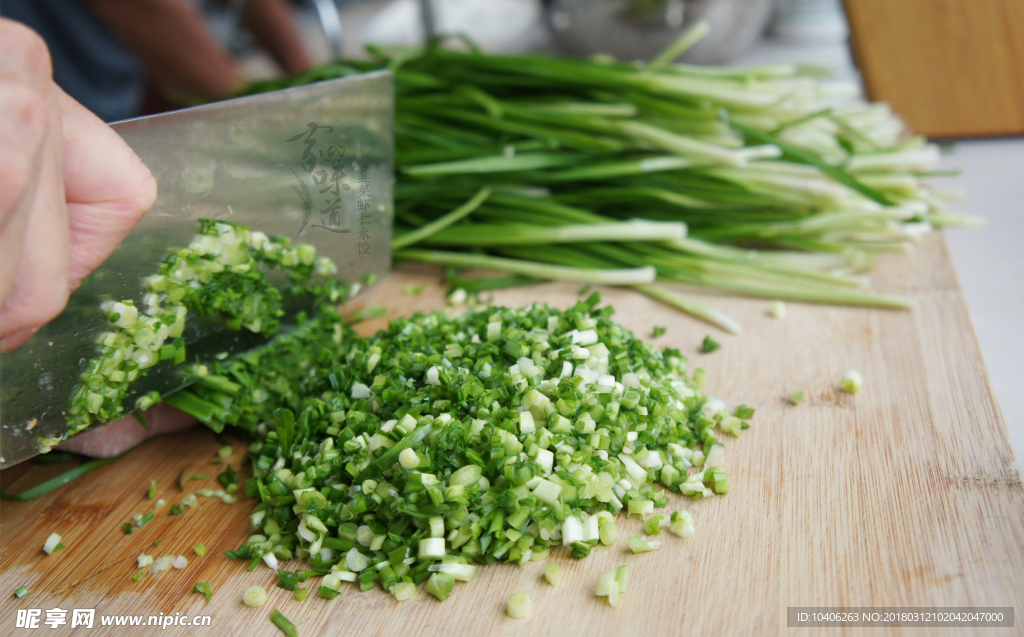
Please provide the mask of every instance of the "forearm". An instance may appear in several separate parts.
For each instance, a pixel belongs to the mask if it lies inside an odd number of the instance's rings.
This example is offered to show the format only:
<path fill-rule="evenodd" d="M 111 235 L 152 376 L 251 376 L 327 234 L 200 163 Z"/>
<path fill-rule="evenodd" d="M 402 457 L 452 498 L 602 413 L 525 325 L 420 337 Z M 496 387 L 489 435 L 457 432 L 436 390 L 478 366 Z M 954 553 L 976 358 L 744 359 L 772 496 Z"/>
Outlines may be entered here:
<path fill-rule="evenodd" d="M 185 0 L 88 0 L 90 6 L 96 14 L 140 60 L 146 72 L 155 84 L 200 98 L 213 98 L 221 96 L 235 88 L 240 78 L 239 67 L 217 42 L 194 7 Z"/>
<path fill-rule="evenodd" d="M 284 0 L 247 0 L 242 15 L 242 20 L 263 47 L 267 49 L 284 70 L 289 73 L 298 73 L 312 66 L 312 61 L 303 44 L 296 25 L 292 11 Z"/>

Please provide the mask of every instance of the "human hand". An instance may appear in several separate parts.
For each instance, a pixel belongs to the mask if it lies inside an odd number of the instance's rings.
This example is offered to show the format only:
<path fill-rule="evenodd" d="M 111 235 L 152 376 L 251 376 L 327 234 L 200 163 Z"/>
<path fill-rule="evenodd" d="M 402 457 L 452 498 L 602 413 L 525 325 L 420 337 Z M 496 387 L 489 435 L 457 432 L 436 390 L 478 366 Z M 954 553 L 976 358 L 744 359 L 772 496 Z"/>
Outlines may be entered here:
<path fill-rule="evenodd" d="M 149 425 L 148 430 L 142 427 L 134 416 L 128 416 L 121 420 L 79 434 L 57 445 L 57 450 L 77 453 L 96 458 L 107 458 L 116 456 L 145 440 L 155 436 L 184 430 L 197 424 L 195 418 L 165 404 L 159 404 L 142 413 Z"/>
<path fill-rule="evenodd" d="M 156 182 L 147 168 L 117 134 L 53 83 L 50 57 L 45 44 L 34 31 L 16 22 L 0 18 L 0 81 L 4 85 L 0 97 L 0 288 L 0 347 L 5 352 L 20 345 L 64 308 L 69 295 L 91 271 L 104 261 L 156 200 Z"/>
<path fill-rule="evenodd" d="M 91 271 L 104 261 L 156 200 L 156 183 L 149 170 L 114 131 L 55 85 L 47 47 L 35 32 L 16 22 L 0 18 L 0 151 L 0 346 L 5 352 L 18 346 L 63 309 L 70 294 Z M 190 416 L 162 404 L 146 412 L 151 427 L 147 432 L 132 416 L 82 434 L 62 444 L 59 448 L 98 457 L 112 457 L 153 435 L 179 430 L 196 423 Z"/>

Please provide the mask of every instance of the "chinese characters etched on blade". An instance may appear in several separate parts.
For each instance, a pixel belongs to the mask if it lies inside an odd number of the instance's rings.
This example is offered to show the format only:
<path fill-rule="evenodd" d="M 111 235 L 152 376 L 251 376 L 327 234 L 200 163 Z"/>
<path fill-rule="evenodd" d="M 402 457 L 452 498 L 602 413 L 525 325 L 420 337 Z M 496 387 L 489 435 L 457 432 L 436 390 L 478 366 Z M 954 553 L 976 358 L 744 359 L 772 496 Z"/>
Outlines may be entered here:
<path fill-rule="evenodd" d="M 347 234 L 351 231 L 342 227 L 342 191 L 351 191 L 351 186 L 344 182 L 347 176 L 342 167 L 347 148 L 341 145 L 335 146 L 331 140 L 334 127 L 309 122 L 304 131 L 287 139 L 288 142 L 296 142 L 303 148 L 299 163 L 303 171 L 307 174 L 312 191 L 303 177 L 293 169 L 298 185 L 291 187 L 298 197 L 303 213 L 302 224 L 296 236 L 308 227 L 322 229 L 337 233 Z M 314 220 L 314 208 L 318 208 L 318 218 Z"/>
<path fill-rule="evenodd" d="M 359 213 L 359 234 L 357 247 L 359 255 L 370 255 L 370 245 L 369 241 L 370 237 L 368 226 L 370 225 L 370 206 L 369 199 L 370 177 L 368 169 L 360 166 L 358 170 L 358 183 L 359 189 L 358 193 L 357 206 Z"/>

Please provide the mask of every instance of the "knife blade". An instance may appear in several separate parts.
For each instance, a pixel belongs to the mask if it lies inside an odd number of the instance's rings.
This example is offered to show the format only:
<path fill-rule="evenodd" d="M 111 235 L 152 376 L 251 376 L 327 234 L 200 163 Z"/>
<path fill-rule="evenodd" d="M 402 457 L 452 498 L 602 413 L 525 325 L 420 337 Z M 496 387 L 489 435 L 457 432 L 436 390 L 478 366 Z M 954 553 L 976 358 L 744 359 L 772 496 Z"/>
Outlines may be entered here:
<path fill-rule="evenodd" d="M 394 90 L 391 72 L 378 71 L 111 124 L 150 169 L 159 185 L 155 205 L 105 263 L 84 280 L 62 313 L 21 347 L 0 357 L 0 469 L 45 451 L 45 440 L 62 437 L 67 430 L 67 409 L 82 372 L 99 351 L 97 338 L 110 327 L 100 305 L 103 300 L 141 299 L 142 278 L 155 273 L 167 251 L 187 246 L 197 230 L 199 219 L 219 219 L 316 246 L 318 254 L 332 258 L 338 266 L 338 277 L 350 283 L 387 274 L 390 269 L 394 149 L 393 144 Z M 184 333 L 189 362 L 211 363 L 218 355 L 237 356 L 267 341 L 254 333 L 229 331 L 212 318 L 191 317 Z M 133 384 L 125 405 L 133 405 L 137 396 L 153 390 L 166 394 L 186 386 L 182 366 L 174 367 L 164 362 Z M 292 318 L 306 306 L 293 298 L 285 303 L 282 333 L 293 327 Z"/>

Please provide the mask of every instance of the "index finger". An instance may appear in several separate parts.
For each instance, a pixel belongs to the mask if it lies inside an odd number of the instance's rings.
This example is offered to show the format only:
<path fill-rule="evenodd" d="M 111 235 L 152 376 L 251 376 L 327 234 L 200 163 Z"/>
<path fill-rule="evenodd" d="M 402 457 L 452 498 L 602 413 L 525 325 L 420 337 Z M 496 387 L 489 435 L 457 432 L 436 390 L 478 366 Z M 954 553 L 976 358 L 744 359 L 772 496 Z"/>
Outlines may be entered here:
<path fill-rule="evenodd" d="M 81 280 L 102 263 L 128 234 L 154 203 L 157 192 L 156 182 L 149 170 L 127 144 L 108 125 L 61 91 L 60 99 L 63 113 L 63 128 L 65 132 L 64 159 L 65 190 L 71 236 L 71 288 L 77 287 Z"/>

